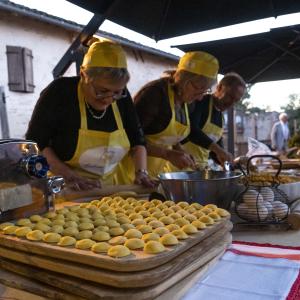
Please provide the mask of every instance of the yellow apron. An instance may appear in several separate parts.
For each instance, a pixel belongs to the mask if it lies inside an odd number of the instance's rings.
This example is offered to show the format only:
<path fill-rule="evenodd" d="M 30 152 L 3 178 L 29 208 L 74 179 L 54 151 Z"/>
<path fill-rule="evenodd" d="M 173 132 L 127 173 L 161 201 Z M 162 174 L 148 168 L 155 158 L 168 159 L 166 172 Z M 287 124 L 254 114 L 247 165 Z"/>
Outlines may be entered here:
<path fill-rule="evenodd" d="M 180 142 L 189 135 L 190 131 L 190 123 L 188 111 L 186 102 L 184 105 L 187 125 L 181 123 L 176 120 L 174 96 L 174 92 L 169 83 L 168 86 L 168 93 L 171 110 L 172 114 L 170 122 L 166 128 L 161 132 L 156 134 L 146 135 L 146 139 L 147 143 L 170 149 L 175 145 Z M 169 172 L 177 168 L 169 162 L 163 159 L 155 157 L 149 156 L 147 158 L 147 163 L 149 175 L 156 177 L 160 173 L 165 172 Z"/>
<path fill-rule="evenodd" d="M 209 150 L 191 142 L 188 142 L 183 145 L 183 147 L 185 151 L 193 156 L 195 160 L 197 165 L 201 168 L 204 168 L 207 164 L 210 150 Z M 209 112 L 207 120 L 203 128 L 202 129 L 203 133 L 204 133 L 215 143 L 219 141 L 223 134 L 223 127 L 221 128 L 218 126 L 212 123 L 211 122 L 212 113 L 213 109 L 213 100 L 211 96 L 209 106 Z"/>
<path fill-rule="evenodd" d="M 102 184 L 106 185 L 115 184 L 120 184 L 117 180 L 115 172 L 119 163 L 129 150 L 130 148 L 130 144 L 122 122 L 119 110 L 116 103 L 111 103 L 118 130 L 111 132 L 106 132 L 87 129 L 87 120 L 85 103 L 81 85 L 79 81 L 78 88 L 78 96 L 81 120 L 81 128 L 79 129 L 77 145 L 74 155 L 70 160 L 65 162 L 68 165 L 79 174 L 85 177 L 93 179 L 100 179 Z"/>

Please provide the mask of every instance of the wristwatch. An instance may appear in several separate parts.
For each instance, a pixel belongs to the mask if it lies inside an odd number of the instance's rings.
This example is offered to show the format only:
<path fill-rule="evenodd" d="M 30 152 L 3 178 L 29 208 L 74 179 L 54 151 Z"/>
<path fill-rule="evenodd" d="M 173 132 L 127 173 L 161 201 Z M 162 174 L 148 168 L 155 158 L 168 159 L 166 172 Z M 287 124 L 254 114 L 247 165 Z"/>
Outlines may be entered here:
<path fill-rule="evenodd" d="M 134 172 L 137 174 L 139 174 L 140 173 L 148 176 L 149 174 L 147 170 L 145 169 L 139 169 Z"/>

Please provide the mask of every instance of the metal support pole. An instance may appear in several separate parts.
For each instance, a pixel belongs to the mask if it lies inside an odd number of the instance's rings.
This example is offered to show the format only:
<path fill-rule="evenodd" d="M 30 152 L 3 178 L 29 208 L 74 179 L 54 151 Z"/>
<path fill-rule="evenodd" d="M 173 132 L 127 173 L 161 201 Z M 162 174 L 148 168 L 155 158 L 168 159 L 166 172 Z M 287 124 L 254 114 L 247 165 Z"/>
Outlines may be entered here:
<path fill-rule="evenodd" d="M 1 128 L 2 138 L 9 138 L 9 127 L 7 115 L 6 105 L 6 101 L 5 96 L 4 89 L 1 85 L 0 87 L 0 116 Z"/>
<path fill-rule="evenodd" d="M 96 32 L 104 21 L 106 19 L 117 9 L 120 0 L 113 0 L 109 2 L 108 6 L 103 14 L 95 14 L 89 22 L 83 29 L 74 41 L 53 70 L 52 72 L 55 79 L 56 78 L 62 76 L 68 68 L 73 62 L 76 62 L 76 67 L 78 75 L 79 73 L 79 67 L 82 61 L 81 59 L 83 58 L 82 53 L 80 53 L 80 46 L 85 45 Z"/>
<path fill-rule="evenodd" d="M 54 78 L 58 78 L 58 77 L 62 76 L 72 63 L 78 58 L 77 53 L 78 50 L 80 46 L 88 41 L 94 34 L 98 29 L 103 22 L 107 16 L 95 14 L 90 21 L 83 29 L 81 32 L 73 42 L 69 48 L 52 71 Z"/>
<path fill-rule="evenodd" d="M 228 152 L 229 152 L 234 155 L 235 153 L 235 146 L 234 148 L 235 140 L 234 142 L 235 132 L 234 115 L 234 107 L 232 107 L 227 110 L 228 120 L 227 124 L 228 128 Z"/>

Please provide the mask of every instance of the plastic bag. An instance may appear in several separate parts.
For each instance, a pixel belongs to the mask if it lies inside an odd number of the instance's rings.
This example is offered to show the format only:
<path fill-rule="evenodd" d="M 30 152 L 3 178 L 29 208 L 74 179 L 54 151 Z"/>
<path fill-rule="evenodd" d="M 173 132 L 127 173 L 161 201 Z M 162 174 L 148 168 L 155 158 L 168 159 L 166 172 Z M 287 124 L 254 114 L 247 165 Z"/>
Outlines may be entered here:
<path fill-rule="evenodd" d="M 268 146 L 263 143 L 260 142 L 253 138 L 249 137 L 248 138 L 248 151 L 246 155 L 247 157 L 251 157 L 255 155 L 272 155 L 272 152 Z M 258 159 L 260 158 L 252 159 L 251 162 L 255 165 L 262 163 L 267 160 L 270 160 L 270 158 Z"/>

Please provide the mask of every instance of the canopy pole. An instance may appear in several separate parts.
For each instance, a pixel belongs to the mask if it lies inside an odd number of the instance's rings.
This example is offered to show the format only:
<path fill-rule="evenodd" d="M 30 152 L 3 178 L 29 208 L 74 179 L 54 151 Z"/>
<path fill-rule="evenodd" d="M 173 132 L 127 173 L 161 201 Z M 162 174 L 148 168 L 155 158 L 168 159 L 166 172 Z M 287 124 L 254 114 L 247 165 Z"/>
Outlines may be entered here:
<path fill-rule="evenodd" d="M 100 26 L 110 14 L 113 10 L 116 5 L 118 4 L 119 0 L 114 0 L 110 5 L 104 14 L 100 15 L 101 14 L 94 14 L 94 15 L 86 26 L 82 30 L 77 37 L 70 46 L 66 52 L 60 60 L 55 67 L 52 72 L 54 78 L 57 78 L 63 75 L 65 72 L 73 62 L 76 62 L 76 70 L 79 75 L 79 66 L 81 65 L 83 57 L 83 52 L 80 48 L 82 44 L 86 44 L 93 36 L 96 33 Z"/>
<path fill-rule="evenodd" d="M 234 112 L 234 108 L 233 106 L 227 110 L 227 114 L 228 118 L 227 120 L 228 138 L 228 143 L 227 148 L 228 146 L 228 152 L 230 152 L 234 157 L 235 153 L 235 131 Z"/>

